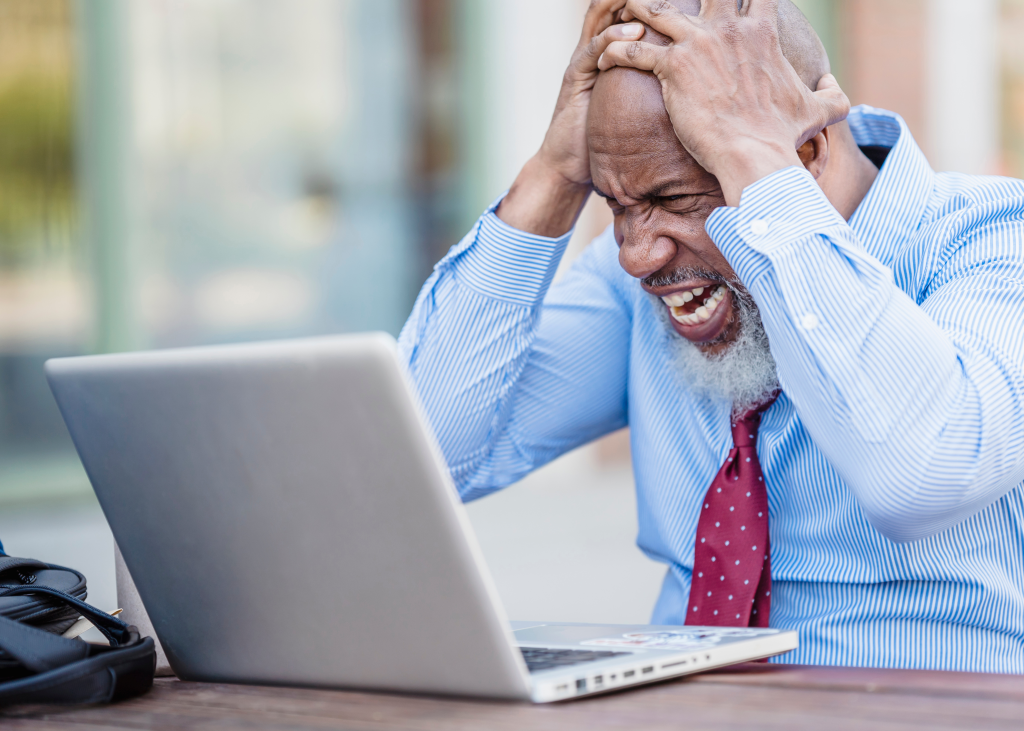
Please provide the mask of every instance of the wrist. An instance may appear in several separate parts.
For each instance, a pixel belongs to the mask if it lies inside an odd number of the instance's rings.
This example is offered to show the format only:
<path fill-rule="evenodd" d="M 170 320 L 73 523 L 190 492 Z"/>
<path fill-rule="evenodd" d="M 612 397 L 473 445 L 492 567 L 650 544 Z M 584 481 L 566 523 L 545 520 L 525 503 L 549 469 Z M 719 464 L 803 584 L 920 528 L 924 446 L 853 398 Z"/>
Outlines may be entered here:
<path fill-rule="evenodd" d="M 793 166 L 802 167 L 802 163 L 796 151 L 763 143 L 743 145 L 735 145 L 731 147 L 728 154 L 722 157 L 720 163 L 713 172 L 718 179 L 728 206 L 737 207 L 744 189 L 762 179 L 780 170 Z"/>
<path fill-rule="evenodd" d="M 583 184 L 568 179 L 552 166 L 538 153 L 526 163 L 495 213 L 509 226 L 525 232 L 556 239 L 571 230 L 591 190 L 589 183 Z"/>

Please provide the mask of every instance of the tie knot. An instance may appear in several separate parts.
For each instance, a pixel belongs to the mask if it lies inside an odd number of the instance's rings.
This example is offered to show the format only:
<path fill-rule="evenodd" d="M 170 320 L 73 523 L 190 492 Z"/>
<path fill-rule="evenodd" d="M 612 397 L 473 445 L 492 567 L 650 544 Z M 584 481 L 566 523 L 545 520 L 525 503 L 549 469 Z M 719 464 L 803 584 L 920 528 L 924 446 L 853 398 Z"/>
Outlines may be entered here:
<path fill-rule="evenodd" d="M 750 412 L 735 420 L 732 424 L 733 443 L 736 448 L 752 446 L 756 446 L 756 441 L 761 418 L 760 412 Z"/>
<path fill-rule="evenodd" d="M 776 391 L 767 399 L 738 417 L 734 417 L 731 425 L 734 447 L 738 448 L 742 447 L 755 446 L 762 415 L 776 400 L 780 392 Z"/>

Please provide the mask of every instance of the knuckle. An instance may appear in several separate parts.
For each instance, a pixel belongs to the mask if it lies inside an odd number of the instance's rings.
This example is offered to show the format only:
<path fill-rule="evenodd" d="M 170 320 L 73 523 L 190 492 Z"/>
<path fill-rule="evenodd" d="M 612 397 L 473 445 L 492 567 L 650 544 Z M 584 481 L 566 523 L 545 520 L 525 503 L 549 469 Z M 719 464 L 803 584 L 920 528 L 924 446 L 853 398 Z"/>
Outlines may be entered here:
<path fill-rule="evenodd" d="M 650 3 L 648 7 L 649 12 L 657 16 L 663 15 L 672 11 L 675 10 L 675 6 L 668 0 L 654 0 L 654 2 Z"/>
<path fill-rule="evenodd" d="M 638 41 L 632 41 L 626 46 L 625 51 L 626 58 L 632 61 L 640 57 L 642 53 L 642 44 Z"/>

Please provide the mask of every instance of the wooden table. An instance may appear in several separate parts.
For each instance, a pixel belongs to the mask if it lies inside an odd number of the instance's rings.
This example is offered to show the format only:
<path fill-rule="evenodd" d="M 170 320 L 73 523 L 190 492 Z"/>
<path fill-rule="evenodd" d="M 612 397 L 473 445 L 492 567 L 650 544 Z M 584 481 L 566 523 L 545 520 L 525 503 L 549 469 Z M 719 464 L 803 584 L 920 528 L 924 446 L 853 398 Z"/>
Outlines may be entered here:
<path fill-rule="evenodd" d="M 801 729 L 836 731 L 847 729 L 1024 729 L 1024 676 L 753 664 L 592 698 L 543 706 L 367 693 L 192 683 L 160 678 L 147 696 L 111 706 L 71 709 L 16 708 L 0 713 L 0 727 L 7 729 L 75 729 L 98 728 L 166 729 L 339 729 L 365 731 L 390 731 L 395 729 L 460 731 L 467 730 L 536 731 L 578 729 Z"/>

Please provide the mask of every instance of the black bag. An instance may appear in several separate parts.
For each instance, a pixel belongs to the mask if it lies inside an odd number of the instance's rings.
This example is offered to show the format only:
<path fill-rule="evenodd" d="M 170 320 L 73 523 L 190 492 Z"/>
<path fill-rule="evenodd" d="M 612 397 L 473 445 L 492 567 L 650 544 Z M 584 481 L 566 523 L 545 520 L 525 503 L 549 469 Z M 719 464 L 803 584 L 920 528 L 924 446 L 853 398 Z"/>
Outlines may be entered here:
<path fill-rule="evenodd" d="M 86 594 L 86 578 L 77 571 L 28 559 L 10 557 L 0 551 L 0 706 L 33 703 L 100 703 L 141 695 L 152 686 L 155 671 L 156 651 L 153 639 L 140 637 L 137 629 L 82 601 Z M 108 647 L 59 636 L 77 620 L 79 615 L 89 619 L 110 642 Z"/>

